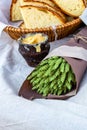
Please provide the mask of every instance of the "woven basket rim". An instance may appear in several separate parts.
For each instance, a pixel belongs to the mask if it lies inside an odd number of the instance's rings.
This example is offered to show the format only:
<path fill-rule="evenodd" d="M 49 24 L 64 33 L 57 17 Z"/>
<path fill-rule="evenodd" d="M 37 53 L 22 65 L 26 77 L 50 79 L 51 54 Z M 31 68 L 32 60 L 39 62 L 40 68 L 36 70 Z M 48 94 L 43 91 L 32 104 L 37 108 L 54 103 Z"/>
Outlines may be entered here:
<path fill-rule="evenodd" d="M 20 33 L 25 32 L 40 32 L 38 31 L 42 32 L 45 31 L 43 32 L 47 31 L 52 30 L 54 29 L 50 26 L 50 27 L 39 28 L 31 29 L 24 28 L 16 27 L 9 25 L 10 26 L 6 26 L 4 30 L 4 31 L 9 32 L 9 31 L 22 32 Z M 77 18 L 73 20 L 61 25 L 57 25 L 56 28 L 57 29 L 68 28 L 68 26 L 73 25 L 75 25 L 77 23 L 81 23 L 81 22 L 80 18 Z"/>

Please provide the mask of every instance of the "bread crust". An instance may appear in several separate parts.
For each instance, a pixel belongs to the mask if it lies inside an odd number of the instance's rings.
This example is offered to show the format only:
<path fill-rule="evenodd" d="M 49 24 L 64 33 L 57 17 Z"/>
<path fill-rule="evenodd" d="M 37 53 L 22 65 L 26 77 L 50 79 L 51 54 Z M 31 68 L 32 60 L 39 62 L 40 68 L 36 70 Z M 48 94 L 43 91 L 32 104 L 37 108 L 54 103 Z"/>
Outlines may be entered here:
<path fill-rule="evenodd" d="M 67 21 L 66 16 L 62 13 L 60 9 L 55 7 L 55 8 L 47 3 L 43 2 L 41 2 L 38 0 L 24 0 L 24 2 L 30 2 L 29 3 L 29 5 L 32 5 L 36 3 L 36 7 L 38 3 L 38 7 L 40 3 L 40 7 L 42 3 L 42 7 L 45 6 L 46 6 L 46 7 L 51 9 L 61 17 L 62 17 L 62 18 L 64 21 L 65 23 Z M 13 14 L 12 16 L 14 6 L 15 6 L 18 1 L 19 0 L 12 0 L 12 1 L 10 9 L 10 20 L 13 21 L 14 21 L 13 18 Z M 24 3 L 26 4 L 28 3 Z M 31 2 L 33 3 L 30 3 Z M 16 20 L 15 19 L 15 21 L 16 21 Z"/>
<path fill-rule="evenodd" d="M 34 0 L 32 1 L 37 1 L 46 3 L 50 2 L 52 6 L 52 3 L 55 7 L 56 6 L 54 2 L 50 0 L 45 0 L 49 2 L 45 2 L 44 0 Z M 33 0 L 24 0 L 24 2 L 28 2 Z M 49 5 L 50 5 L 50 4 L 49 3 Z"/>
<path fill-rule="evenodd" d="M 21 28 L 25 28 L 24 22 L 23 22 L 18 26 Z"/>
<path fill-rule="evenodd" d="M 10 19 L 12 22 L 12 13 L 13 5 L 16 4 L 17 0 L 12 0 L 10 8 Z"/>
<path fill-rule="evenodd" d="M 35 5 L 35 6 L 39 6 L 39 4 L 42 4 L 42 8 L 44 4 L 44 7 L 47 7 L 48 9 L 52 9 L 54 12 L 57 13 L 59 16 L 62 17 L 63 20 L 64 20 L 65 23 L 67 21 L 66 16 L 61 11 L 59 8 L 56 8 L 56 7 L 54 8 L 52 6 L 44 2 L 37 1 L 36 0 L 34 1 L 34 0 L 26 0 L 26 2 L 32 2 L 32 4 L 28 4 L 32 6 L 33 5 L 33 2 L 35 4 L 35 3 L 38 3 L 38 5 Z M 41 6 L 41 5 L 40 6 Z"/>
<path fill-rule="evenodd" d="M 16 3 L 18 1 L 16 0 L 12 0 L 12 3 Z"/>
<path fill-rule="evenodd" d="M 46 10 L 50 12 L 61 20 L 63 24 L 65 23 L 64 19 L 57 13 L 50 9 L 46 7 L 43 7 L 31 5 L 23 5 L 25 6 L 20 6 L 20 8 L 26 8 L 24 7 L 32 8 L 30 7 L 38 8 L 38 9 L 46 11 Z"/>
<path fill-rule="evenodd" d="M 52 0 L 64 13 L 70 16 L 75 17 L 79 17 L 74 15 L 73 15 L 69 12 L 65 10 L 61 7 L 60 6 L 56 1 L 57 0 Z M 84 0 L 82 0 L 84 8 L 85 8 L 85 5 Z"/>

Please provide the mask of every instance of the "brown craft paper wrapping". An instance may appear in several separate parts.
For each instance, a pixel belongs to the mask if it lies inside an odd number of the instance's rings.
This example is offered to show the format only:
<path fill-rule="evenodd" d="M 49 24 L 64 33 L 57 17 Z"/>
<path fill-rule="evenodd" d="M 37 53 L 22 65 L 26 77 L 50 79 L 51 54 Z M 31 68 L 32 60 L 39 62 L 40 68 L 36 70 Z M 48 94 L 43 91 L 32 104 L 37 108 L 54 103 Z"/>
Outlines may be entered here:
<path fill-rule="evenodd" d="M 66 99 L 72 96 L 76 95 L 77 92 L 79 87 L 80 87 L 80 83 L 82 79 L 87 68 L 87 61 L 86 61 L 79 59 L 68 57 L 64 57 L 65 59 L 71 66 L 76 78 L 76 85 L 74 89 L 66 94 L 58 96 L 56 95 L 52 95 L 50 94 L 46 97 L 44 97 L 36 92 L 35 90 L 32 90 L 32 84 L 30 84 L 29 80 L 26 79 L 21 87 L 19 92 L 19 96 L 21 96 L 27 99 L 43 98 L 50 99 Z M 78 43 L 78 39 L 77 41 L 73 38 L 71 38 L 70 41 L 65 44 L 65 45 L 72 46 L 72 47 L 75 46 L 82 47 L 86 49 L 87 49 L 87 43 L 86 43 L 81 40 L 80 39 Z M 87 38 L 87 27 L 86 27 L 80 31 L 77 35 L 79 35 L 86 36 Z"/>

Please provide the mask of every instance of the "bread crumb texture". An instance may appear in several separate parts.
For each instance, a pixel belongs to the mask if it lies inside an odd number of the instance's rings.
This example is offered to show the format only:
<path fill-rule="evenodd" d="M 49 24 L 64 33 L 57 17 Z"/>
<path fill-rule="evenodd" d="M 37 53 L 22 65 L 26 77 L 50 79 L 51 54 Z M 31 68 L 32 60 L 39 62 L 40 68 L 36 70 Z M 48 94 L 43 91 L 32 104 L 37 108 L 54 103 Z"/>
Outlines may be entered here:
<path fill-rule="evenodd" d="M 55 3 L 67 14 L 72 16 L 77 17 L 81 15 L 85 8 L 85 6 L 83 2 L 83 0 L 54 0 Z"/>
<path fill-rule="evenodd" d="M 27 28 L 32 28 L 32 29 L 36 28 L 40 28 L 47 27 L 55 25 L 60 25 L 64 23 L 62 19 L 61 21 L 61 17 L 59 17 L 53 13 L 49 10 L 46 9 L 48 8 L 42 8 L 38 7 L 40 8 L 35 7 L 31 6 L 33 7 L 29 6 L 23 6 L 20 8 L 22 16 L 24 20 L 25 26 Z"/>

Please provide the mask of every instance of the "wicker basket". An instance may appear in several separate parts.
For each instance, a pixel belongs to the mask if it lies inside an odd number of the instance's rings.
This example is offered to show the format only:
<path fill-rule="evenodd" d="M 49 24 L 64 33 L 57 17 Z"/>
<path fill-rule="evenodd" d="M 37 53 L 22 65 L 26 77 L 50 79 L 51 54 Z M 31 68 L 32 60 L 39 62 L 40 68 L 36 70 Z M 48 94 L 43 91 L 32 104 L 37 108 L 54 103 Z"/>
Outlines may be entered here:
<path fill-rule="evenodd" d="M 11 26 L 7 26 L 4 30 L 6 32 L 14 39 L 16 40 L 23 34 L 35 32 L 39 32 L 47 34 L 49 38 L 49 41 L 54 41 L 55 39 L 55 32 L 53 28 L 51 27 L 46 28 L 34 29 L 30 29 L 16 28 Z M 67 24 L 60 25 L 56 27 L 56 33 L 58 37 L 56 38 L 59 39 L 60 39 L 72 33 L 78 28 L 81 26 L 82 21 L 78 18 L 70 22 L 65 23 Z"/>

